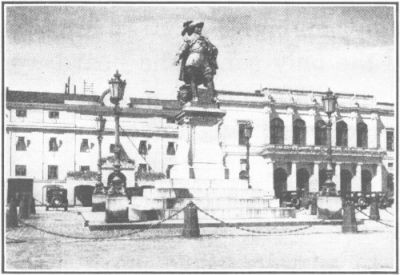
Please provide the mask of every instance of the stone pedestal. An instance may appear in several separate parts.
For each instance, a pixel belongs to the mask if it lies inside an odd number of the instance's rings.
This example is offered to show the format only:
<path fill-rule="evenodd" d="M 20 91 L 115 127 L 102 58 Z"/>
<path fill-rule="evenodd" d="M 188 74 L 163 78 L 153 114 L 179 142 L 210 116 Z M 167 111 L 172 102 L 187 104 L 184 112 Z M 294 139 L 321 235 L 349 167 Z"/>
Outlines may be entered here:
<path fill-rule="evenodd" d="M 96 193 L 92 195 L 92 212 L 100 212 L 105 211 L 106 198 L 106 194 L 102 193 Z"/>
<path fill-rule="evenodd" d="M 319 196 L 317 201 L 318 211 L 318 218 L 323 219 L 341 219 L 343 218 L 342 211 L 342 201 L 341 197 L 329 196 Z"/>
<path fill-rule="evenodd" d="M 176 119 L 179 125 L 179 134 L 178 147 L 176 157 L 176 162 L 171 170 L 171 178 L 176 179 L 225 179 L 227 174 L 223 162 L 223 153 L 220 144 L 220 125 L 225 114 L 225 112 L 217 108 L 213 105 L 202 105 L 198 106 L 187 106 L 183 108 L 181 112 L 177 115 Z"/>
<path fill-rule="evenodd" d="M 127 197 L 122 195 L 115 195 L 113 196 L 107 196 L 106 198 L 105 205 L 106 211 L 105 222 L 107 223 L 111 223 L 116 222 L 114 223 L 128 222 L 128 209 L 129 201 Z"/>

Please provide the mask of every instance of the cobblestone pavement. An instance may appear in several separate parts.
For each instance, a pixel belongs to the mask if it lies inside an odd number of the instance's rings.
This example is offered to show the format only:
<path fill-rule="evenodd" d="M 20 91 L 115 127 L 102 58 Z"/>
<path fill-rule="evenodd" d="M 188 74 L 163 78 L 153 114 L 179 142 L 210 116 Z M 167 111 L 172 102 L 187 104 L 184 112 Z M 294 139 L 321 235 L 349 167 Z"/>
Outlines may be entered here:
<path fill-rule="evenodd" d="M 219 271 L 286 270 L 293 271 L 297 270 L 314 271 L 318 270 L 371 271 L 390 271 L 395 269 L 395 229 L 366 219 L 364 224 L 359 226 L 359 234 L 341 234 L 341 226 L 314 226 L 297 232 L 273 235 L 267 234 L 254 234 L 234 228 L 201 228 L 201 237 L 197 239 L 186 239 L 181 237 L 181 229 L 153 229 L 136 234 L 131 230 L 89 231 L 78 212 L 90 211 L 90 208 L 72 208 L 68 211 L 46 211 L 39 207 L 36 215 L 25 221 L 31 225 L 64 235 L 88 239 L 67 238 L 42 232 L 31 227 L 24 226 L 6 231 L 6 271 L 25 271 L 29 270 L 42 271 L 48 270 L 59 271 L 135 271 L 148 270 L 167 271 L 210 270 Z M 393 210 L 381 212 L 382 222 L 393 225 Z M 253 229 L 261 231 L 282 231 L 282 227 L 257 227 Z M 307 211 L 301 211 L 298 215 L 307 215 Z M 358 214 L 357 219 L 366 218 Z"/>

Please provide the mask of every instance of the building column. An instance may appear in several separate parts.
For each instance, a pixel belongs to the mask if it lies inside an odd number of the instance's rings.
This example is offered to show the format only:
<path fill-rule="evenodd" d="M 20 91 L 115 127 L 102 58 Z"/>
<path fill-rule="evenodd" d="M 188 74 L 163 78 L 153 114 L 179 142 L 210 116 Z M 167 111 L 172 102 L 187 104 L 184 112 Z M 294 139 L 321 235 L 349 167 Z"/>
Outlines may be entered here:
<path fill-rule="evenodd" d="M 331 143 L 333 147 L 336 146 L 336 135 L 337 127 L 336 129 L 337 114 L 335 113 L 333 113 L 331 117 L 332 126 L 331 131 Z"/>
<path fill-rule="evenodd" d="M 319 169 L 320 162 L 314 162 L 313 165 L 313 174 L 310 178 L 309 185 L 309 192 L 319 192 L 319 173 L 320 167 Z"/>
<path fill-rule="evenodd" d="M 351 147 L 357 147 L 357 123 L 358 113 L 356 112 L 352 112 L 350 118 L 350 120 L 348 126 L 348 146 Z"/>
<path fill-rule="evenodd" d="M 340 162 L 336 162 L 335 165 L 333 179 L 334 184 L 335 182 L 335 187 L 337 191 L 340 191 L 341 189 L 341 164 Z"/>
<path fill-rule="evenodd" d="M 266 164 L 265 169 L 265 175 L 267 179 L 271 179 L 264 182 L 266 182 L 266 185 L 264 189 L 267 191 L 268 195 L 275 196 L 274 185 L 274 163 L 272 160 L 268 159 L 267 159 L 265 163 Z"/>
<path fill-rule="evenodd" d="M 315 117 L 316 113 L 314 109 L 313 109 L 309 111 L 309 115 L 305 118 L 306 130 L 306 145 L 309 146 L 314 146 L 315 144 Z"/>
<path fill-rule="evenodd" d="M 290 171 L 291 173 L 287 179 L 287 191 L 296 191 L 297 189 L 297 162 L 292 162 L 288 165 L 290 165 Z"/>
<path fill-rule="evenodd" d="M 372 148 L 374 149 L 378 147 L 378 121 L 379 117 L 378 114 L 372 112 L 371 117 L 367 122 L 368 128 L 368 148 Z"/>
<path fill-rule="evenodd" d="M 292 145 L 293 143 L 293 117 L 294 111 L 292 108 L 288 108 L 287 110 L 287 114 L 283 115 L 284 125 L 284 144 L 287 145 Z"/>
<path fill-rule="evenodd" d="M 359 192 L 361 191 L 362 183 L 362 175 L 361 177 L 362 171 L 362 165 L 361 163 L 357 163 L 356 172 L 352 179 L 351 184 L 351 191 L 354 192 Z"/>
<path fill-rule="evenodd" d="M 264 108 L 265 116 L 265 122 L 264 126 L 265 128 L 264 132 L 265 144 L 270 144 L 270 127 L 271 113 L 271 109 L 270 107 L 266 107 Z"/>
<path fill-rule="evenodd" d="M 387 150 L 387 129 L 385 128 L 384 130 L 383 128 L 380 134 L 380 149 L 385 150 Z"/>
<path fill-rule="evenodd" d="M 379 192 L 383 191 L 382 180 L 383 175 L 382 172 L 382 164 L 380 163 L 378 163 L 376 167 L 376 171 L 375 175 L 372 179 L 371 186 L 371 191 L 374 192 Z"/>

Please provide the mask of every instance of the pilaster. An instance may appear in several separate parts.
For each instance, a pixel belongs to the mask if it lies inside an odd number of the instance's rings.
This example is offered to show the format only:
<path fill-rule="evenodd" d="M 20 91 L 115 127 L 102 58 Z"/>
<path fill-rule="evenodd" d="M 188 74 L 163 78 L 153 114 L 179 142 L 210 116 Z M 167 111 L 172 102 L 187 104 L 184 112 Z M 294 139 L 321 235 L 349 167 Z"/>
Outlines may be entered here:
<path fill-rule="evenodd" d="M 265 143 L 268 144 L 270 144 L 270 128 L 271 112 L 272 112 L 270 107 L 265 107 L 264 109 L 265 115 L 265 119 L 264 128 L 265 126 L 264 135 Z"/>
<path fill-rule="evenodd" d="M 335 165 L 333 178 L 332 179 L 335 184 L 335 187 L 337 191 L 340 191 L 341 187 L 341 164 L 343 163 L 337 162 L 336 161 Z"/>
<path fill-rule="evenodd" d="M 314 109 L 313 109 L 309 111 L 309 115 L 305 117 L 306 131 L 306 145 L 309 146 L 314 146 L 315 144 L 315 117 L 316 113 Z"/>
<path fill-rule="evenodd" d="M 289 145 L 293 144 L 293 116 L 294 112 L 293 108 L 289 108 L 288 107 L 287 112 L 284 116 L 283 114 L 284 124 L 284 143 L 285 145 Z"/>
<path fill-rule="evenodd" d="M 371 117 L 367 122 L 368 128 L 368 148 L 374 148 L 374 149 L 378 147 L 378 122 L 379 116 L 377 113 L 373 113 L 372 112 Z"/>
<path fill-rule="evenodd" d="M 361 191 L 362 183 L 362 175 L 361 177 L 362 169 L 362 163 L 357 163 L 356 172 L 352 179 L 351 184 L 351 191 L 354 192 L 359 192 Z"/>
<path fill-rule="evenodd" d="M 380 163 L 378 163 L 376 167 L 376 171 L 375 175 L 372 179 L 371 186 L 371 191 L 374 192 L 378 192 L 382 191 L 382 176 L 383 178 L 382 171 L 382 164 Z"/>
<path fill-rule="evenodd" d="M 350 118 L 350 120 L 348 126 L 348 146 L 351 147 L 357 147 L 357 123 L 358 113 L 356 112 L 352 112 Z"/>
<path fill-rule="evenodd" d="M 288 176 L 287 181 L 287 190 L 290 191 L 296 191 L 297 187 L 297 162 L 292 162 L 287 164 L 290 165 L 290 170 L 291 174 Z"/>
<path fill-rule="evenodd" d="M 314 162 L 313 165 L 313 173 L 311 177 L 310 176 L 309 187 L 309 192 L 318 192 L 319 190 L 319 173 L 320 167 L 319 169 L 320 162 Z"/>

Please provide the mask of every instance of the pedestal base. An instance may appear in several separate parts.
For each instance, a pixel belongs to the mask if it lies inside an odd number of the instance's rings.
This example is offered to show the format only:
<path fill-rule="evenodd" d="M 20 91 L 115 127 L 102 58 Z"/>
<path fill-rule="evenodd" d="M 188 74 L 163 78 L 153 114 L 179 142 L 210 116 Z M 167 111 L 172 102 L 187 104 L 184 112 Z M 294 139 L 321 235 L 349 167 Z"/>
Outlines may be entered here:
<path fill-rule="evenodd" d="M 319 196 L 317 200 L 318 212 L 318 218 L 321 219 L 341 219 L 343 218 L 342 211 L 342 201 L 341 197 L 329 196 Z"/>
<path fill-rule="evenodd" d="M 92 212 L 101 212 L 105 211 L 106 198 L 106 194 L 102 193 L 97 193 L 99 194 L 93 194 L 92 197 Z"/>
<path fill-rule="evenodd" d="M 192 167 L 186 164 L 182 164 L 174 165 L 171 171 L 171 178 L 176 179 L 192 179 L 215 180 L 221 180 L 228 179 L 229 175 L 229 171 L 223 165 L 211 163 L 194 163 Z"/>
<path fill-rule="evenodd" d="M 105 222 L 108 223 L 117 223 L 128 222 L 128 209 L 129 201 L 127 197 L 125 196 L 109 196 L 106 198 L 105 209 L 106 213 L 105 218 Z"/>

